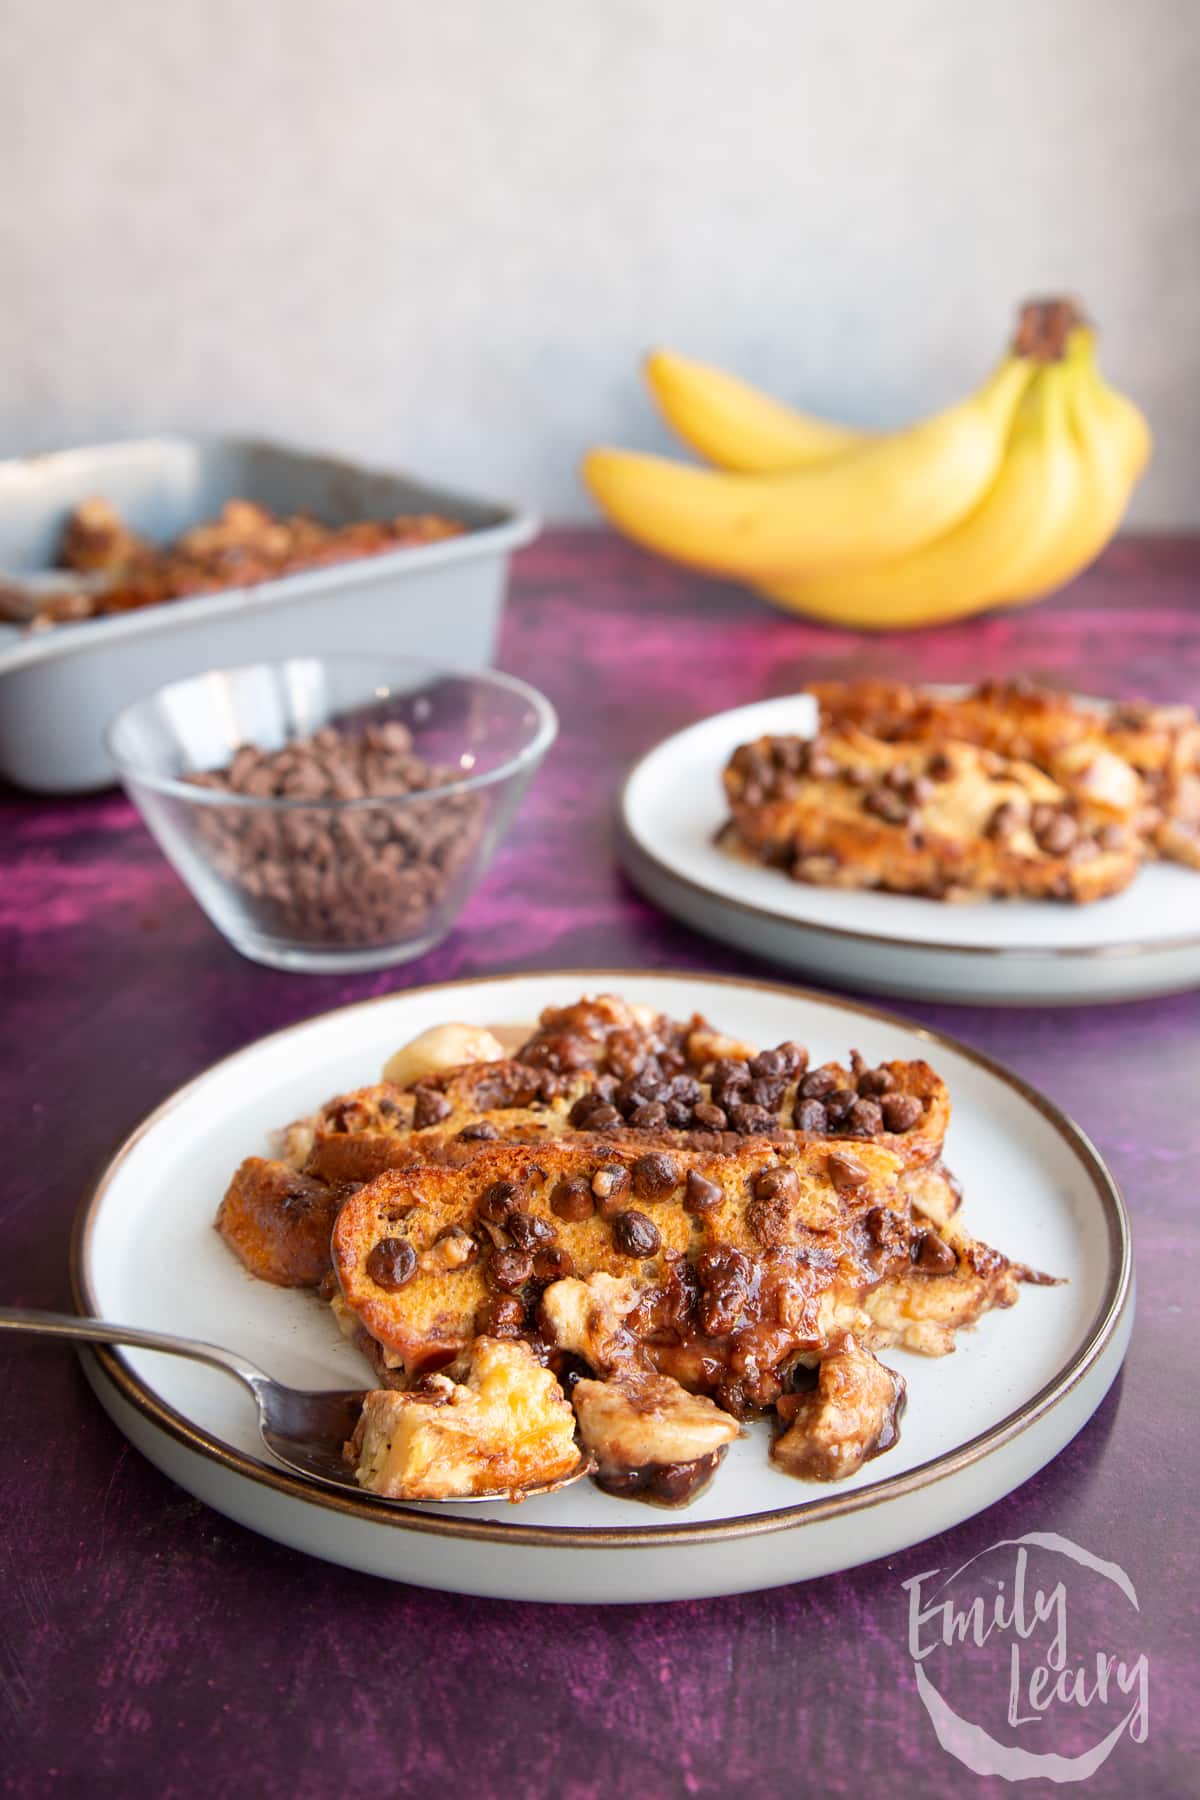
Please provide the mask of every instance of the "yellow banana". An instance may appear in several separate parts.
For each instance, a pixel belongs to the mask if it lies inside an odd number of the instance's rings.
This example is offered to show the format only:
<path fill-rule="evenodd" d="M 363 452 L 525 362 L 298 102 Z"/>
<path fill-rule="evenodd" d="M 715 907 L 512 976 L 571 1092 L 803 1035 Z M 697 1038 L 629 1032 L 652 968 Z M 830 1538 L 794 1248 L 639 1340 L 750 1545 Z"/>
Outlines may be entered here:
<path fill-rule="evenodd" d="M 1116 532 L 1127 507 L 1132 488 L 1150 452 L 1150 433 L 1141 411 L 1106 386 L 1095 367 L 1090 332 L 1074 336 L 1065 363 L 1069 415 L 1081 466 L 1079 491 L 1058 532 L 1025 581 L 1012 588 L 1007 598 L 1017 605 L 1037 599 L 1066 583 L 1090 564 Z"/>
<path fill-rule="evenodd" d="M 738 472 L 772 474 L 802 468 L 840 454 L 868 440 L 869 435 L 810 415 L 788 406 L 715 367 L 659 349 L 645 358 L 644 375 L 662 414 L 685 444 L 719 468 Z"/>
<path fill-rule="evenodd" d="M 759 590 L 780 605 L 850 627 L 881 629 L 915 627 L 965 616 L 1023 588 L 1022 584 L 1034 576 L 1076 504 L 1082 477 L 1080 458 L 1073 439 L 1068 410 L 1068 372 L 1065 363 L 1052 363 L 1039 370 L 1022 398 L 997 478 L 973 511 L 947 533 L 903 557 L 861 568 L 769 585 Z"/>
<path fill-rule="evenodd" d="M 898 557 L 946 531 L 976 505 L 996 477 L 1015 410 L 1034 370 L 1032 360 L 1011 354 L 980 389 L 961 403 L 903 432 L 869 441 L 835 459 L 783 475 L 743 475 L 696 469 L 664 458 L 606 448 L 593 450 L 584 459 L 582 475 L 594 498 L 616 526 L 651 549 L 714 572 L 761 581 Z"/>
<path fill-rule="evenodd" d="M 1152 447 L 1150 428 L 1144 415 L 1134 402 L 1105 383 L 1094 357 L 1094 336 L 1089 330 L 1082 330 L 1074 336 L 1068 351 L 1069 360 L 1079 363 L 1085 373 L 1084 385 L 1092 397 L 1096 416 L 1106 431 L 1119 440 L 1120 452 L 1128 480 L 1132 486 L 1140 477 L 1150 458 Z"/>

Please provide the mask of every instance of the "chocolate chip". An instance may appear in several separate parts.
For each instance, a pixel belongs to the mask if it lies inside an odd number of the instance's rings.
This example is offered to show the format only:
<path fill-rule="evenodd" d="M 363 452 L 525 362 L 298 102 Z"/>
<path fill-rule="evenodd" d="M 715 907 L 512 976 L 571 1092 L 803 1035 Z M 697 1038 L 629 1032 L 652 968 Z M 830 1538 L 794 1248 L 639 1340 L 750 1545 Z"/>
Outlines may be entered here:
<path fill-rule="evenodd" d="M 628 1116 L 628 1122 L 634 1129 L 654 1129 L 666 1127 L 667 1122 L 667 1109 L 661 1102 L 646 1102 L 634 1109 Z"/>
<path fill-rule="evenodd" d="M 592 1216 L 595 1210 L 595 1203 L 590 1185 L 585 1179 L 577 1177 L 557 1183 L 550 1197 L 550 1209 L 557 1217 L 569 1222 L 579 1222 Z"/>
<path fill-rule="evenodd" d="M 860 1098 L 851 1105 L 845 1117 L 844 1125 L 853 1135 L 866 1137 L 875 1135 L 883 1130 L 883 1115 L 879 1104 L 870 1098 Z"/>
<path fill-rule="evenodd" d="M 895 1085 L 895 1077 L 889 1069 L 881 1067 L 864 1069 L 857 1077 L 857 1087 L 860 1095 L 868 1097 L 877 1097 L 891 1090 Z"/>
<path fill-rule="evenodd" d="M 689 1107 L 693 1106 L 702 1099 L 703 1091 L 700 1083 L 695 1078 L 685 1074 L 674 1076 L 669 1085 L 669 1089 L 671 1098 L 684 1104 Z"/>
<path fill-rule="evenodd" d="M 869 1172 L 859 1160 L 846 1152 L 832 1151 L 827 1160 L 827 1170 L 831 1183 L 839 1194 L 847 1195 L 855 1193 L 869 1182 Z"/>
<path fill-rule="evenodd" d="M 828 1117 L 822 1103 L 816 1099 L 804 1099 L 796 1106 L 794 1117 L 794 1128 L 800 1131 L 816 1134 L 824 1134 L 828 1126 Z"/>
<path fill-rule="evenodd" d="M 724 1195 L 719 1185 L 703 1176 L 695 1169 L 690 1169 L 687 1174 L 682 1205 L 685 1210 L 700 1217 L 713 1211 L 721 1205 Z"/>
<path fill-rule="evenodd" d="M 784 1058 L 783 1072 L 793 1078 L 800 1077 L 808 1067 L 809 1055 L 807 1048 L 788 1039 L 776 1047 L 775 1054 Z"/>
<path fill-rule="evenodd" d="M 907 823 L 911 810 L 909 801 L 890 787 L 881 786 L 868 790 L 862 802 L 864 811 L 888 823 L 896 825 Z"/>
<path fill-rule="evenodd" d="M 493 1251 L 488 1263 L 487 1276 L 490 1284 L 499 1291 L 513 1292 L 531 1279 L 533 1271 L 533 1259 L 526 1251 L 514 1249 Z"/>
<path fill-rule="evenodd" d="M 679 1182 L 678 1165 L 670 1155 L 662 1152 L 655 1152 L 638 1158 L 632 1166 L 631 1177 L 634 1194 L 640 1199 L 647 1200 L 661 1198 L 672 1191 Z"/>
<path fill-rule="evenodd" d="M 517 1186 L 509 1181 L 499 1181 L 489 1185 L 480 1195 L 476 1208 L 478 1217 L 485 1222 L 498 1225 L 505 1225 L 511 1212 L 520 1208 Z"/>
<path fill-rule="evenodd" d="M 921 1234 L 913 1243 L 912 1260 L 917 1269 L 924 1273 L 943 1275 L 949 1273 L 956 1267 L 957 1259 L 954 1252 L 936 1232 L 928 1231 Z"/>
<path fill-rule="evenodd" d="M 727 1127 L 727 1115 L 721 1107 L 709 1102 L 702 1102 L 695 1106 L 693 1116 L 696 1124 L 705 1130 L 722 1131 Z"/>
<path fill-rule="evenodd" d="M 999 803 L 992 812 L 984 829 L 984 835 L 990 839 L 1003 839 L 1021 826 L 1023 821 L 1021 808 L 1009 799 Z"/>
<path fill-rule="evenodd" d="M 532 1250 L 553 1240 L 555 1236 L 554 1227 L 544 1218 L 528 1212 L 511 1212 L 506 1221 L 507 1231 L 515 1247 L 524 1250 Z"/>
<path fill-rule="evenodd" d="M 413 1246 L 404 1239 L 388 1238 L 376 1242 L 366 1260 L 366 1273 L 376 1285 L 388 1291 L 396 1291 L 406 1285 L 416 1272 L 418 1259 Z"/>
<path fill-rule="evenodd" d="M 1074 818 L 1064 811 L 1053 812 L 1050 817 L 1039 821 L 1035 810 L 1034 825 L 1035 838 L 1040 848 L 1048 855 L 1057 856 L 1065 855 L 1075 844 L 1078 834 L 1078 825 Z"/>
<path fill-rule="evenodd" d="M 630 1170 L 620 1163 L 602 1167 L 596 1171 L 591 1182 L 591 1190 L 602 1216 L 609 1217 L 620 1208 L 631 1187 Z"/>
<path fill-rule="evenodd" d="M 829 1067 L 821 1067 L 805 1075 L 799 1087 L 801 1097 L 822 1099 L 839 1087 L 839 1076 Z"/>
<path fill-rule="evenodd" d="M 672 1098 L 666 1103 L 665 1112 L 666 1124 L 673 1129 L 685 1129 L 691 1126 L 693 1115 L 692 1109 L 687 1101 L 677 1098 Z"/>
<path fill-rule="evenodd" d="M 504 1338 L 520 1336 L 525 1326 L 525 1308 L 521 1301 L 509 1294 L 496 1294 L 488 1300 L 477 1315 L 477 1329 L 481 1334 Z"/>
<path fill-rule="evenodd" d="M 799 1182 L 796 1172 L 790 1167 L 779 1165 L 759 1170 L 753 1178 L 752 1186 L 755 1197 L 761 1200 L 781 1199 L 790 1204 L 798 1204 L 800 1196 Z"/>
<path fill-rule="evenodd" d="M 789 1072 L 786 1058 L 781 1049 L 768 1049 L 757 1054 L 748 1064 L 749 1073 L 755 1078 L 785 1075 Z"/>
<path fill-rule="evenodd" d="M 533 1269 L 533 1278 L 539 1282 L 547 1284 L 569 1277 L 573 1273 L 574 1265 L 570 1254 L 559 1246 L 541 1248 L 534 1254 Z"/>
<path fill-rule="evenodd" d="M 326 1111 L 326 1126 L 330 1131 L 340 1134 L 351 1134 L 357 1130 L 365 1120 L 365 1110 L 356 1102 L 341 1102 Z"/>
<path fill-rule="evenodd" d="M 795 738 L 778 737 L 769 740 L 769 750 L 775 764 L 787 772 L 796 773 L 803 767 L 807 746 L 802 740 Z"/>
<path fill-rule="evenodd" d="M 750 1104 L 736 1104 L 729 1109 L 729 1125 L 735 1131 L 743 1135 L 753 1135 L 771 1131 L 777 1128 L 778 1120 L 774 1115 L 761 1107 Z"/>
<path fill-rule="evenodd" d="M 787 1087 L 786 1078 L 781 1076 L 773 1078 L 764 1077 L 753 1080 L 747 1092 L 747 1102 L 764 1108 L 769 1111 L 777 1110 Z"/>
<path fill-rule="evenodd" d="M 826 1095 L 823 1102 L 830 1124 L 840 1124 L 857 1100 L 857 1096 L 852 1088 L 836 1087 Z"/>
<path fill-rule="evenodd" d="M 930 779 L 936 782 L 942 782 L 950 778 L 954 771 L 954 765 L 950 756 L 943 750 L 936 750 L 929 759 L 926 766 L 926 772 Z"/>
<path fill-rule="evenodd" d="M 415 1096 L 413 1116 L 413 1129 L 418 1130 L 425 1129 L 447 1118 L 453 1110 L 452 1102 L 444 1093 L 431 1088 L 418 1086 L 415 1090 Z"/>
<path fill-rule="evenodd" d="M 913 1095 L 900 1093 L 890 1093 L 884 1095 L 880 1103 L 883 1124 L 889 1132 L 900 1133 L 908 1131 L 922 1117 L 924 1108 L 920 1099 Z"/>
<path fill-rule="evenodd" d="M 578 1099 L 571 1108 L 568 1118 L 572 1127 L 585 1130 L 604 1130 L 620 1124 L 621 1116 L 616 1107 L 605 1101 L 603 1097 L 593 1092 L 589 1092 Z"/>
<path fill-rule="evenodd" d="M 271 751 L 242 746 L 225 769 L 204 772 L 197 778 L 205 788 L 267 802 L 277 799 L 294 803 L 284 809 L 208 807 L 196 827 L 219 871 L 260 933 L 321 946 L 378 946 L 413 938 L 427 929 L 475 854 L 485 825 L 484 805 L 476 794 L 427 791 L 441 788 L 461 771 L 427 763 L 413 752 L 411 733 L 397 720 L 355 731 L 330 727 Z M 347 809 L 339 802 L 372 799 L 379 804 Z"/>
<path fill-rule="evenodd" d="M 497 1139 L 500 1134 L 496 1125 L 488 1121 L 479 1121 L 464 1127 L 457 1135 L 460 1141 L 487 1141 Z"/>
<path fill-rule="evenodd" d="M 661 1238 L 657 1226 L 643 1213 L 636 1210 L 628 1210 L 617 1213 L 612 1220 L 614 1241 L 617 1248 L 623 1255 L 632 1258 L 647 1258 L 656 1254 L 660 1248 Z"/>
<path fill-rule="evenodd" d="M 620 1082 L 609 1097 L 612 1103 L 627 1117 L 642 1105 L 660 1102 L 665 1090 L 665 1084 L 643 1072 L 638 1076 Z"/>

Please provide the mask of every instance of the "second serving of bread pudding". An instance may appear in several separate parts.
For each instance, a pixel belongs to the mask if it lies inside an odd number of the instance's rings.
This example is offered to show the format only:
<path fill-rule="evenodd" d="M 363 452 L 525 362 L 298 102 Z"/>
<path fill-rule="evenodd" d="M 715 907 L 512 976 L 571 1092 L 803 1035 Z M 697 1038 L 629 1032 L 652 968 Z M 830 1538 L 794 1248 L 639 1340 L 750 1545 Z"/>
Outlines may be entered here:
<path fill-rule="evenodd" d="M 1189 709 L 1125 705 L 1101 710 L 1025 682 L 987 683 L 966 696 L 953 697 L 892 682 L 867 680 L 814 686 L 820 719 L 815 736 L 768 735 L 736 748 L 723 774 L 731 816 L 718 841 L 732 853 L 759 860 L 807 884 L 895 891 L 941 900 L 1020 898 L 1088 903 L 1123 891 L 1145 861 L 1159 856 L 1200 868 L 1200 723 Z"/>
<path fill-rule="evenodd" d="M 936 1357 L 989 1308 L 1012 1306 L 1022 1280 L 1045 1280 L 974 1239 L 961 1222 L 959 1186 L 941 1161 L 950 1100 L 938 1075 L 923 1061 L 817 1063 L 794 1041 L 761 1050 L 694 1017 L 682 1022 L 606 995 L 545 1012 L 536 1030 L 510 1053 L 489 1033 L 459 1025 L 428 1032 L 391 1060 L 383 1083 L 332 1099 L 319 1113 L 282 1131 L 277 1158 L 249 1157 L 235 1173 L 218 1213 L 218 1230 L 253 1274 L 279 1285 L 316 1288 L 372 1367 L 376 1381 L 347 1454 L 364 1489 L 396 1499 L 438 1499 L 549 1486 L 585 1457 L 602 1487 L 621 1496 L 684 1505 L 710 1480 L 744 1420 L 770 1421 L 774 1465 L 805 1480 L 839 1480 L 897 1441 L 905 1383 L 874 1354 L 893 1345 Z"/>

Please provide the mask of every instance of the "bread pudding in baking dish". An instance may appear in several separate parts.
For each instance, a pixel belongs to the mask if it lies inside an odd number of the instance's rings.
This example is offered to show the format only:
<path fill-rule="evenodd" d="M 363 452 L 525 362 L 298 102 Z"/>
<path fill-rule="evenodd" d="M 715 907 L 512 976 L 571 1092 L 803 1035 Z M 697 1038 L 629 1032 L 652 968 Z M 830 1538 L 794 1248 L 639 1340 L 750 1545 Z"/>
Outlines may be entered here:
<path fill-rule="evenodd" d="M 944 1083 L 924 1061 L 817 1063 L 794 1041 L 760 1050 L 696 1017 L 678 1021 L 607 994 L 550 1010 L 515 1048 L 471 1026 L 427 1032 L 390 1061 L 383 1082 L 342 1095 L 280 1133 L 276 1157 L 244 1160 L 222 1200 L 216 1223 L 228 1246 L 259 1279 L 316 1291 L 370 1363 L 376 1382 L 346 1453 L 364 1490 L 399 1499 L 437 1499 L 548 1486 L 584 1457 L 599 1484 L 614 1494 L 679 1506 L 703 1489 L 744 1421 L 767 1419 L 773 1427 L 772 1461 L 806 1480 L 840 1480 L 897 1441 L 905 1382 L 875 1354 L 894 1346 L 937 1357 L 954 1349 L 956 1333 L 992 1308 L 1012 1306 L 1022 1282 L 1047 1280 L 973 1238 L 962 1222 L 959 1187 L 941 1158 L 951 1107 Z"/>

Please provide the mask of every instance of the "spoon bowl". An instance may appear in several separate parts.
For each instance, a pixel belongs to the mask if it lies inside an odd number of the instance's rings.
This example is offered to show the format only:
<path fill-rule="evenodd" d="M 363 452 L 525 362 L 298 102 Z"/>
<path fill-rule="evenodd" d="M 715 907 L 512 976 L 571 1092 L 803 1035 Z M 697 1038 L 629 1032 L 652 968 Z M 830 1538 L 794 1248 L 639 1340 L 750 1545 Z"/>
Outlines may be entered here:
<path fill-rule="evenodd" d="M 297 1390 L 276 1381 L 238 1354 L 205 1342 L 104 1321 L 29 1309 L 0 1308 L 0 1330 L 73 1341 L 140 1347 L 189 1358 L 222 1370 L 241 1382 L 255 1400 L 259 1430 L 265 1449 L 276 1461 L 307 1480 L 366 1496 L 342 1452 L 360 1417 L 367 1390 Z M 594 1460 L 582 1451 L 576 1467 L 551 1483 L 534 1483 L 516 1490 L 492 1490 L 420 1504 L 465 1504 L 521 1500 L 549 1494 L 574 1483 L 594 1470 Z M 372 1494 L 368 1497 L 385 1505 L 406 1506 L 413 1501 Z"/>

